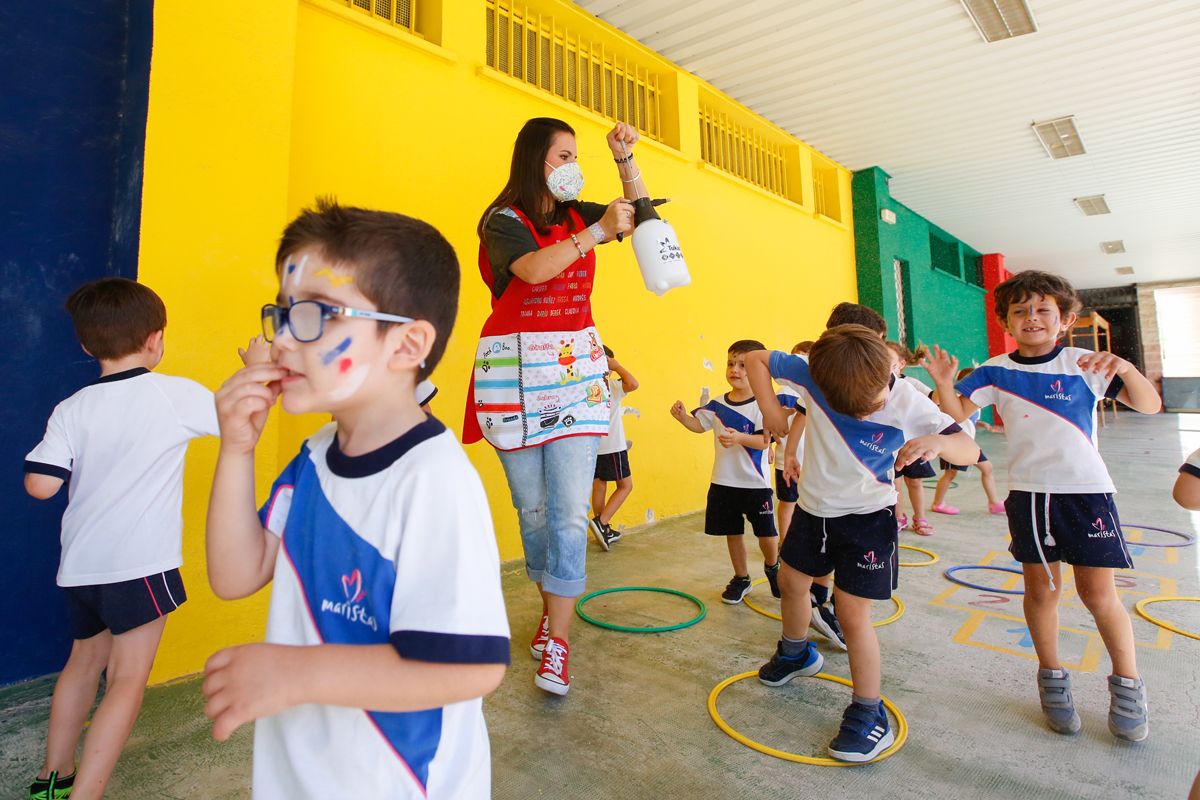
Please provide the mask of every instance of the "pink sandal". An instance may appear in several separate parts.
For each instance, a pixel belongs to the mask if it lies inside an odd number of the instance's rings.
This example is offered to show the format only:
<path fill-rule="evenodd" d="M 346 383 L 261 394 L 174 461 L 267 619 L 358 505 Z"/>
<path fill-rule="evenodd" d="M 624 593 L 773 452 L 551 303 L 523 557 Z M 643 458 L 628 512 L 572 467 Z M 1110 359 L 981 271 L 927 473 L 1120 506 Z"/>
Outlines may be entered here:
<path fill-rule="evenodd" d="M 934 530 L 932 526 L 925 517 L 913 517 L 910 530 L 915 533 L 922 536 L 931 536 Z"/>
<path fill-rule="evenodd" d="M 906 528 L 909 521 L 907 515 L 900 513 L 897 518 L 897 526 L 898 530 L 902 530 Z"/>
<path fill-rule="evenodd" d="M 989 513 L 997 515 L 1002 515 L 1006 514 L 1005 504 L 1002 501 L 997 503 L 988 505 L 988 509 Z"/>
<path fill-rule="evenodd" d="M 934 504 L 929 508 L 932 512 L 950 515 L 956 515 L 960 513 L 960 509 L 950 505 L 944 504 Z"/>

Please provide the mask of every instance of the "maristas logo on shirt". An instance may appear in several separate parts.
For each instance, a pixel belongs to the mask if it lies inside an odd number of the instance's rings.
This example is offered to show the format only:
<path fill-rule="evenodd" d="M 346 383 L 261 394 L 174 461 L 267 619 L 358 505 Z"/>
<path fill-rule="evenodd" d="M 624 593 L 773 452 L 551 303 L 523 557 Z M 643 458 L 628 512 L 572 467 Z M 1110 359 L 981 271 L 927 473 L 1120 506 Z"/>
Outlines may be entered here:
<path fill-rule="evenodd" d="M 1050 384 L 1051 394 L 1044 395 L 1044 399 L 1049 400 L 1072 401 L 1072 395 L 1063 392 L 1063 385 L 1061 379 L 1057 379 Z"/>
<path fill-rule="evenodd" d="M 361 604 L 366 595 L 360 570 L 356 568 L 351 573 L 341 576 L 341 586 L 344 596 L 344 601 L 332 601 L 323 597 L 320 609 L 322 613 L 329 613 L 343 618 L 350 622 L 361 624 L 368 627 L 373 631 L 378 631 L 378 625 L 375 617 L 370 614 L 366 606 Z"/>
<path fill-rule="evenodd" d="M 874 452 L 881 454 L 887 454 L 887 449 L 881 445 L 884 436 L 884 432 L 880 431 L 871 435 L 870 440 L 864 439 L 859 440 L 860 445 Z"/>

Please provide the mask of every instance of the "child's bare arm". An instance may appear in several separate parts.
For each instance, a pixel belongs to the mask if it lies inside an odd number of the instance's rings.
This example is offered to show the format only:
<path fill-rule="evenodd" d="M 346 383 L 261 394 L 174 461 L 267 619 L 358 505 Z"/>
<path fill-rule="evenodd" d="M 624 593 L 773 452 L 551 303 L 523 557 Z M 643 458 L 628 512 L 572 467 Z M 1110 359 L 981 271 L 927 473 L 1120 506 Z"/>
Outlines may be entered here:
<path fill-rule="evenodd" d="M 788 430 L 786 415 L 779 401 L 772 384 L 769 366 L 771 352 L 766 350 L 758 350 L 745 355 L 745 365 L 747 378 L 763 417 L 763 425 L 766 432 L 776 436 L 784 436 Z"/>
<path fill-rule="evenodd" d="M 673 417 L 689 430 L 696 433 L 705 433 L 703 425 L 693 416 L 687 413 L 682 401 L 676 401 L 671 408 L 671 413 Z"/>
<path fill-rule="evenodd" d="M 977 443 L 964 431 L 958 431 L 952 434 L 935 434 L 917 437 L 906 442 L 897 453 L 896 467 L 897 471 L 912 463 L 922 460 L 928 461 L 940 457 L 954 464 L 973 464 L 977 462 L 980 453 Z"/>
<path fill-rule="evenodd" d="M 769 443 L 769 437 L 764 433 L 742 433 L 726 427 L 717 437 L 724 447 L 739 445 L 755 449 L 765 449 Z"/>
<path fill-rule="evenodd" d="M 1173 498 L 1183 508 L 1191 510 L 1200 510 L 1200 477 L 1186 472 L 1180 472 L 1173 489 Z"/>
<path fill-rule="evenodd" d="M 620 378 L 622 382 L 622 387 L 626 394 L 630 393 L 636 390 L 640 384 L 630 371 L 627 369 L 614 358 L 609 358 L 608 363 L 609 369 L 617 374 Z"/>
<path fill-rule="evenodd" d="M 506 670 L 505 664 L 466 664 L 422 662 L 403 658 L 391 644 L 363 645 L 326 644 L 311 646 L 296 646 L 256 643 L 223 649 L 208 659 L 202 689 L 206 698 L 205 713 L 213 722 L 213 737 L 220 742 L 226 740 L 241 725 L 300 704 L 319 704 L 393 712 L 415 711 L 440 707 L 488 694 L 498 687 Z"/>
<path fill-rule="evenodd" d="M 799 446 L 806 424 L 806 415 L 797 410 L 793 417 L 787 436 L 785 451 L 785 458 L 796 458 Z"/>
<path fill-rule="evenodd" d="M 1109 352 L 1093 352 L 1082 356 L 1077 363 L 1080 368 L 1095 373 L 1105 373 L 1110 379 L 1115 376 L 1120 376 L 1124 384 L 1116 398 L 1129 407 L 1141 413 L 1152 414 L 1161 410 L 1161 400 L 1152 383 L 1129 362 Z"/>
<path fill-rule="evenodd" d="M 264 530 L 257 514 L 254 495 L 254 449 L 279 390 L 275 383 L 286 373 L 282 368 L 269 364 L 258 364 L 241 369 L 223 385 L 216 395 L 217 412 L 221 431 L 221 444 L 210 497 L 206 529 L 206 551 L 209 582 L 215 593 L 224 599 L 237 599 L 254 593 L 270 582 L 280 539 Z"/>
<path fill-rule="evenodd" d="M 33 473 L 26 473 L 24 477 L 24 487 L 27 493 L 36 499 L 43 500 L 53 497 L 59 490 L 64 483 L 64 479 L 49 475 Z"/>

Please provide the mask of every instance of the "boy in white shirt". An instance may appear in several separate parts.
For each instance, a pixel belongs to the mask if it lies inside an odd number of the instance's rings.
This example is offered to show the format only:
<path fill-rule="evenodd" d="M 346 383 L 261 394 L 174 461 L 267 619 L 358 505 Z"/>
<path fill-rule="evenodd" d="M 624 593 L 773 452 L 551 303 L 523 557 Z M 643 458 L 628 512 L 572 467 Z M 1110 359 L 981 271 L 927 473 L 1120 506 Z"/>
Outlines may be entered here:
<path fill-rule="evenodd" d="M 1103 397 L 1115 398 L 1141 413 L 1156 413 L 1162 404 L 1153 386 L 1132 364 L 1112 354 L 1062 346 L 1057 342 L 1075 321 L 1079 300 L 1071 284 L 1057 275 L 1028 270 L 1013 276 L 993 289 L 996 316 L 1017 342 L 1017 352 L 994 356 L 955 386 L 957 359 L 938 348 L 922 363 L 935 381 L 942 408 L 957 420 L 966 420 L 976 411 L 994 403 L 1004 420 L 1008 443 L 1010 493 L 1005 503 L 1011 536 L 1010 553 L 1023 564 L 1025 617 L 1039 662 L 1038 683 L 1042 708 L 1049 727 L 1057 733 L 1076 734 L 1082 725 L 1073 701 L 1069 677 L 1058 658 L 1058 605 L 1061 593 L 1060 561 L 1073 565 L 1077 594 L 1091 613 L 1111 658 L 1109 729 L 1118 738 L 1139 742 L 1148 736 L 1148 711 L 1144 684 L 1138 675 L 1131 620 L 1115 588 L 1115 568 L 1132 568 L 1112 497 L 1115 489 L 1096 445 L 1095 405 Z"/>
<path fill-rule="evenodd" d="M 607 357 L 608 371 L 606 377 L 610 399 L 610 417 L 608 433 L 601 439 L 597 455 L 592 494 L 593 517 L 590 523 L 590 529 L 603 550 L 608 551 L 611 544 L 621 539 L 621 533 L 611 526 L 612 519 L 631 493 L 633 486 L 628 455 L 628 446 L 623 421 L 623 399 L 627 394 L 636 390 L 639 385 L 633 374 L 616 360 L 612 350 L 606 345 L 601 345 Z M 616 487 L 612 495 L 606 499 L 608 482 L 615 482 Z"/>
<path fill-rule="evenodd" d="M 759 341 L 739 340 L 730 346 L 727 356 L 726 375 L 731 391 L 688 414 L 681 400 L 674 404 L 670 412 L 686 428 L 695 433 L 714 432 L 714 462 L 706 506 L 705 534 L 725 537 L 734 575 L 722 593 L 722 601 L 730 605 L 740 603 L 751 588 L 744 537 L 744 519 L 749 521 L 764 557 L 764 570 L 773 595 L 778 597 L 778 536 L 775 526 L 767 461 L 767 439 L 763 432 L 761 412 L 746 377 L 745 354 L 765 348 Z"/>
<path fill-rule="evenodd" d="M 45 763 L 29 791 L 29 798 L 100 798 L 137 717 L 167 616 L 187 599 L 179 571 L 182 561 L 182 484 L 184 456 L 190 439 L 218 433 L 212 393 L 195 381 L 152 373 L 164 354 L 165 305 L 151 289 L 128 279 L 106 278 L 81 286 L 66 301 L 81 347 L 100 362 L 100 378 L 56 406 L 43 439 L 25 460 L 25 488 L 34 498 L 49 499 L 68 481 L 69 500 L 62 522 L 62 552 L 57 581 L 66 593 L 74 640 L 70 656 L 57 681 L 52 702 Z M 77 772 L 74 761 L 76 748 L 92 707 L 102 671 L 107 673 L 105 694 L 93 716 Z"/>
<path fill-rule="evenodd" d="M 207 546 L 209 581 L 218 596 L 234 600 L 273 584 L 265 643 L 228 648 L 210 657 L 203 686 L 215 739 L 225 740 L 241 725 L 256 719 L 253 791 L 258 800 L 338 797 L 449 798 L 490 796 L 490 756 L 481 698 L 499 685 L 509 659 L 509 633 L 500 586 L 498 553 L 483 487 L 453 433 L 421 410 L 414 390 L 442 356 L 457 312 L 459 269 L 452 247 L 432 226 L 402 215 L 320 203 L 287 226 L 277 251 L 278 304 L 263 307 L 264 335 L 273 342 L 271 363 L 249 365 L 230 378 L 216 395 L 222 442 L 209 506 Z M 258 514 L 254 507 L 254 450 L 272 405 L 278 398 L 288 413 L 329 412 L 335 420 L 309 438 L 278 479 Z"/>
<path fill-rule="evenodd" d="M 898 580 L 895 473 L 911 462 L 943 455 L 951 460 L 973 461 L 979 454 L 974 442 L 927 398 L 891 374 L 891 354 L 876 332 L 859 325 L 841 325 L 827 330 L 813 346 L 808 363 L 799 356 L 760 351 L 747 354 L 749 381 L 762 407 L 765 428 L 772 434 L 783 433 L 786 419 L 771 387 L 771 378 L 798 391 L 806 412 L 804 463 L 792 527 L 781 548 L 782 637 L 771 660 L 758 670 L 761 683 L 779 687 L 796 677 L 818 674 L 824 659 L 806 636 L 812 610 L 809 594 L 813 579 L 833 572 L 838 616 L 848 649 L 853 680 L 853 700 L 844 713 L 840 730 L 827 749 L 835 759 L 859 763 L 873 760 L 895 740 L 881 702 L 881 659 L 878 641 L 870 620 L 870 601 L 890 598 Z"/>

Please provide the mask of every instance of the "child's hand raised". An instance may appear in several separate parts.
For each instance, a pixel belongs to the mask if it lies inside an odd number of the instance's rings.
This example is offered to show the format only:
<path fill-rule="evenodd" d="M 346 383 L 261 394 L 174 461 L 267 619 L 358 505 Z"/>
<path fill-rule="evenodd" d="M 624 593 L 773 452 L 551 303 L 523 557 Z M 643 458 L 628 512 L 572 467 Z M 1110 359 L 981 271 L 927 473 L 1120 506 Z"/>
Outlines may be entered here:
<path fill-rule="evenodd" d="M 957 374 L 959 359 L 935 344 L 931 354 L 922 357 L 919 363 L 937 383 L 952 383 Z"/>
<path fill-rule="evenodd" d="M 671 408 L 670 412 L 674 418 L 682 422 L 688 414 L 682 401 L 676 401 Z"/>
<path fill-rule="evenodd" d="M 247 366 L 235 373 L 216 393 L 216 407 L 221 439 L 221 450 L 234 453 L 249 453 L 253 451 L 265 425 L 270 410 L 280 393 L 279 382 L 287 373 L 286 369 L 270 363 Z"/>
<path fill-rule="evenodd" d="M 259 335 L 249 340 L 246 348 L 238 348 L 238 354 L 245 366 L 270 362 L 270 345 L 263 336 Z"/>
<path fill-rule="evenodd" d="M 1109 352 L 1100 351 L 1086 354 L 1078 359 L 1077 365 L 1086 372 L 1099 373 L 1104 372 L 1106 378 L 1111 379 L 1115 376 L 1125 372 L 1132 366 L 1129 362 Z"/>

